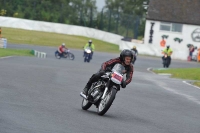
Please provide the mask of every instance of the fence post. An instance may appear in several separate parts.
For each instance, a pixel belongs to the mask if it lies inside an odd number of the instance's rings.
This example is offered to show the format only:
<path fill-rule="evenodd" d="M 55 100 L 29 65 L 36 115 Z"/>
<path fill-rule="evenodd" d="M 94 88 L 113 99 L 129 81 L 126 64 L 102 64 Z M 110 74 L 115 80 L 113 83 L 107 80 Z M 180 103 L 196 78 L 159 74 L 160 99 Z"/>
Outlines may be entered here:
<path fill-rule="evenodd" d="M 1 31 L 1 26 L 0 29 L 0 38 L 2 38 L 1 33 L 2 29 Z"/>
<path fill-rule="evenodd" d="M 139 18 L 140 20 L 139 16 L 136 16 L 135 24 L 134 29 L 134 39 L 137 39 L 138 38 L 138 34 L 139 24 Z"/>
<path fill-rule="evenodd" d="M 109 13 L 110 11 L 109 16 L 109 23 L 108 28 L 108 32 L 110 32 L 110 28 L 111 20 L 111 9 L 109 9 Z"/>
<path fill-rule="evenodd" d="M 117 12 L 118 14 L 117 13 L 117 18 L 116 29 L 116 34 L 118 34 L 118 29 L 119 17 L 119 11 Z"/>

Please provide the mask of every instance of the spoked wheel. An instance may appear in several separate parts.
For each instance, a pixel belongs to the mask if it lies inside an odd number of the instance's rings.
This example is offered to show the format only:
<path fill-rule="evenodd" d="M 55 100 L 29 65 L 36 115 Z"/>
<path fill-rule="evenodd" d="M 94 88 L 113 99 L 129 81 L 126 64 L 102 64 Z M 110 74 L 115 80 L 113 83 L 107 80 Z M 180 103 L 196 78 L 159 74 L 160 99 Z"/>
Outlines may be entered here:
<path fill-rule="evenodd" d="M 112 89 L 111 91 L 106 94 L 105 98 L 100 101 L 97 111 L 99 116 L 100 114 L 101 116 L 105 114 L 108 110 L 112 104 L 115 98 L 115 96 L 117 92 L 117 90 L 116 89 Z"/>
<path fill-rule="evenodd" d="M 55 57 L 58 59 L 62 58 L 61 57 L 58 52 L 56 54 L 55 52 Z"/>
<path fill-rule="evenodd" d="M 82 103 L 82 109 L 85 110 L 89 109 L 91 107 L 92 103 L 91 103 L 87 100 L 83 98 Z"/>
<path fill-rule="evenodd" d="M 70 53 L 68 53 L 68 57 L 70 60 L 74 60 L 75 58 L 74 54 Z"/>

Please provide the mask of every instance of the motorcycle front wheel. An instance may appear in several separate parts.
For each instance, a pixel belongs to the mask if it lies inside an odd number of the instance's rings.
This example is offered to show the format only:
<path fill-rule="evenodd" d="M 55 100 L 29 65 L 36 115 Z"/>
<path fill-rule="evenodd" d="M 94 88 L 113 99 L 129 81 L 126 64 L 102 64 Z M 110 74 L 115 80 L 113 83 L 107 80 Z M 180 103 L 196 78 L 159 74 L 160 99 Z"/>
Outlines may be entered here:
<path fill-rule="evenodd" d="M 86 53 L 85 55 L 84 62 L 88 62 L 89 64 L 90 60 L 90 54 Z"/>
<path fill-rule="evenodd" d="M 68 57 L 70 60 L 74 60 L 75 58 L 74 54 L 70 53 L 68 53 Z"/>
<path fill-rule="evenodd" d="M 82 103 L 82 109 L 85 110 L 89 109 L 91 107 L 92 103 L 91 103 L 87 100 L 83 98 Z"/>
<path fill-rule="evenodd" d="M 106 94 L 105 98 L 100 101 L 97 111 L 99 116 L 100 114 L 101 116 L 105 114 L 108 110 L 112 104 L 115 98 L 117 91 L 117 90 L 113 88 L 114 89 L 112 89 Z"/>

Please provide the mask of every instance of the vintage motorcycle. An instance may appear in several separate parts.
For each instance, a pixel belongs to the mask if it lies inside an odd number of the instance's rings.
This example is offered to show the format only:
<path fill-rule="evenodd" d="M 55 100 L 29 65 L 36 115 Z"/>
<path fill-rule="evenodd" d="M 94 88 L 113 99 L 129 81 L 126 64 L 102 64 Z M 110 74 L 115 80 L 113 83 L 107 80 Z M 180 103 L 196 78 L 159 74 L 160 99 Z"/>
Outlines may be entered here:
<path fill-rule="evenodd" d="M 116 64 L 111 70 L 107 72 L 103 75 L 101 77 L 97 82 L 93 83 L 91 87 L 88 91 L 88 96 L 84 95 L 81 91 L 80 96 L 83 97 L 82 104 L 82 109 L 85 110 L 89 109 L 93 103 L 97 108 L 97 111 L 98 115 L 104 115 L 108 110 L 112 104 L 116 96 L 117 91 L 121 90 L 120 89 L 120 85 L 122 84 L 123 78 L 124 73 L 126 72 L 124 66 L 123 66 L 120 64 Z"/>
<path fill-rule="evenodd" d="M 84 62 L 90 62 L 92 54 L 92 51 L 90 47 L 86 47 L 84 50 Z"/>
<path fill-rule="evenodd" d="M 76 59 L 75 58 L 74 54 L 70 52 L 70 51 L 68 48 L 67 51 L 66 49 L 62 55 L 61 56 L 57 49 L 56 53 L 55 51 L 55 56 L 57 59 L 66 58 L 72 60 Z"/>

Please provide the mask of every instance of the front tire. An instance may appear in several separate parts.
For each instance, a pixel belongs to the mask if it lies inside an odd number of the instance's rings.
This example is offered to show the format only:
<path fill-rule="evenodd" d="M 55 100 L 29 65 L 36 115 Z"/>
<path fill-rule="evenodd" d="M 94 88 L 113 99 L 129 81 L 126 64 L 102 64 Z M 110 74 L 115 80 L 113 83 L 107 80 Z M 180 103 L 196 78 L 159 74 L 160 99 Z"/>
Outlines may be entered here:
<path fill-rule="evenodd" d="M 68 57 L 70 60 L 74 60 L 75 58 L 74 54 L 70 53 L 68 53 Z"/>
<path fill-rule="evenodd" d="M 88 62 L 89 64 L 90 61 L 90 57 L 89 59 L 90 55 L 91 54 L 86 53 L 85 55 L 84 62 Z"/>
<path fill-rule="evenodd" d="M 85 110 L 89 109 L 91 107 L 92 103 L 91 103 L 87 100 L 83 98 L 82 103 L 82 109 Z"/>
<path fill-rule="evenodd" d="M 106 94 L 105 99 L 102 99 L 99 104 L 98 109 L 97 108 L 98 115 L 102 116 L 103 115 L 106 113 L 112 104 L 115 98 L 117 91 L 116 89 L 112 88 L 112 90 Z"/>

